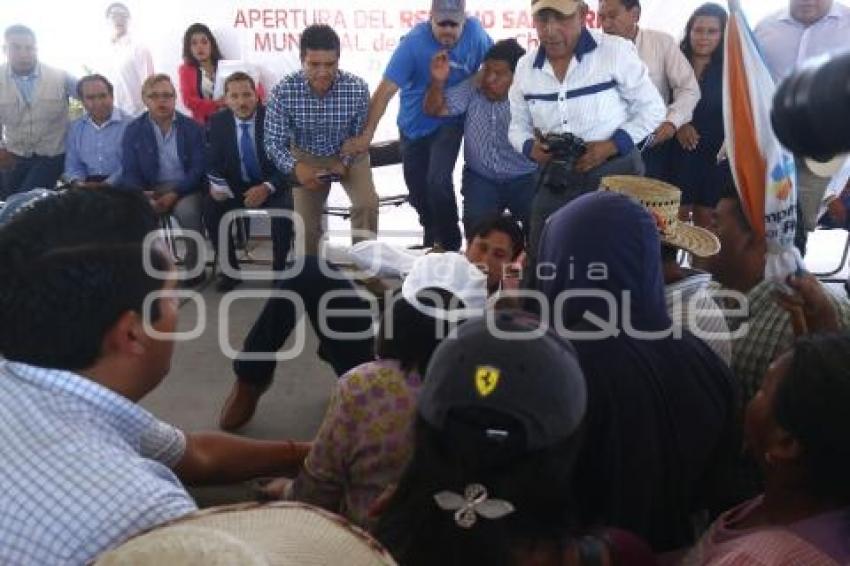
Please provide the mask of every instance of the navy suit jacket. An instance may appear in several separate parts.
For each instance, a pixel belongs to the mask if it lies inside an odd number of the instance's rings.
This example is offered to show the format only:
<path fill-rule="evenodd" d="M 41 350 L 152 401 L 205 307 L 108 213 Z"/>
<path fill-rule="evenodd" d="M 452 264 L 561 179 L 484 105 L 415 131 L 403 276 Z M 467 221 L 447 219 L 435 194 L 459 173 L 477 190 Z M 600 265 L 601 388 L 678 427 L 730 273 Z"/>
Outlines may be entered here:
<path fill-rule="evenodd" d="M 123 171 L 121 181 L 123 187 L 135 189 L 147 189 L 158 184 L 159 172 L 159 153 L 153 124 L 149 118 L 149 114 L 147 111 L 127 125 L 122 142 L 122 159 Z M 191 119 L 177 112 L 174 125 L 178 152 L 185 174 L 183 181 L 175 189 L 179 195 L 184 196 L 200 189 L 205 183 L 206 164 L 204 151 L 205 143 L 203 128 Z"/>
<path fill-rule="evenodd" d="M 231 189 L 237 194 L 251 187 L 242 179 L 241 162 L 238 145 L 240 132 L 237 132 L 235 117 L 231 109 L 224 109 L 213 115 L 210 120 L 209 139 L 208 170 L 210 174 L 220 177 L 226 180 Z M 258 105 L 255 117 L 255 145 L 262 174 L 261 182 L 267 182 L 273 185 L 276 191 L 284 191 L 290 187 L 289 179 L 279 171 L 267 156 L 264 150 L 264 131 L 265 109 L 262 105 Z"/>

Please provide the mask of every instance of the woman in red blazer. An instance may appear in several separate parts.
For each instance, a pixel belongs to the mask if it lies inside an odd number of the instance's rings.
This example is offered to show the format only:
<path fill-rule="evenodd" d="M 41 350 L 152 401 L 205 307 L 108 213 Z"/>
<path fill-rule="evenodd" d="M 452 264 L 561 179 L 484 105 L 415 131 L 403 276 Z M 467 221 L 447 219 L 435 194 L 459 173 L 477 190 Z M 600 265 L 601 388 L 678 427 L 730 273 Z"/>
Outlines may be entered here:
<path fill-rule="evenodd" d="M 183 58 L 184 62 L 179 68 L 179 85 L 182 101 L 195 120 L 202 125 L 206 126 L 211 115 L 225 105 L 223 98 L 213 99 L 213 91 L 218 61 L 223 58 L 214 36 L 207 26 L 199 23 L 190 25 L 184 34 L 183 43 Z"/>
<path fill-rule="evenodd" d="M 183 63 L 179 68 L 179 86 L 182 102 L 190 112 L 193 119 L 203 126 L 208 126 L 210 116 L 225 105 L 224 97 L 213 99 L 213 94 L 218 62 L 224 58 L 210 29 L 204 24 L 194 23 L 185 31 L 183 39 Z M 263 86 L 257 83 L 257 94 L 261 101 L 265 99 Z"/>

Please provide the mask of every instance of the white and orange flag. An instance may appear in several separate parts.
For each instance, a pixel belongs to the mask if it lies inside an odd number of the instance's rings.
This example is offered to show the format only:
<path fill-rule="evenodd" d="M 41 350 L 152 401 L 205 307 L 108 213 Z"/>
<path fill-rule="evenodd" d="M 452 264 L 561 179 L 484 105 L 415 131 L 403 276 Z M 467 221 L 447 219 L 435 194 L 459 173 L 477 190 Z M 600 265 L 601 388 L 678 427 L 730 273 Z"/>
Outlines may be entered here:
<path fill-rule="evenodd" d="M 797 224 L 797 190 L 796 171 L 793 155 L 780 144 L 771 126 L 770 111 L 776 87 L 760 52 L 754 35 L 742 11 L 738 0 L 728 0 L 730 12 L 725 43 L 723 101 L 727 153 L 733 175 L 746 215 L 755 231 L 766 238 L 768 249 L 765 278 L 784 283 L 788 275 L 798 272 L 803 266 L 802 258 L 794 245 L 794 237 Z"/>

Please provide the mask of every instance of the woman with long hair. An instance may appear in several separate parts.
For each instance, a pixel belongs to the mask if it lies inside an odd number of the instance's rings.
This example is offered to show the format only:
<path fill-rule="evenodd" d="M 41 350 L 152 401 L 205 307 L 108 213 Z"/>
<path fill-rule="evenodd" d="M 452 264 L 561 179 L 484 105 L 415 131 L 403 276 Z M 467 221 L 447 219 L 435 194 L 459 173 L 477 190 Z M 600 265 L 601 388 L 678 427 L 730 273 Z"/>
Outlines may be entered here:
<path fill-rule="evenodd" d="M 728 17 L 724 8 L 714 3 L 706 3 L 697 8 L 689 18 L 681 45 L 682 51 L 693 67 L 701 90 L 701 98 L 694 111 L 692 121 L 679 129 L 676 135 L 677 143 L 673 144 L 671 182 L 682 190 L 682 205 L 680 209 L 680 218 L 685 221 L 693 219 L 694 224 L 704 227 L 711 227 L 711 214 L 719 199 L 720 188 L 731 175 L 727 161 L 718 164 L 718 154 L 725 138 L 723 114 L 723 68 L 725 31 Z"/>
<path fill-rule="evenodd" d="M 206 126 L 211 115 L 225 105 L 223 97 L 218 99 L 213 98 L 214 87 L 218 62 L 224 58 L 211 31 L 206 25 L 199 23 L 194 23 L 185 30 L 183 41 L 183 63 L 179 68 L 179 88 L 182 101 L 193 117 L 200 124 Z"/>

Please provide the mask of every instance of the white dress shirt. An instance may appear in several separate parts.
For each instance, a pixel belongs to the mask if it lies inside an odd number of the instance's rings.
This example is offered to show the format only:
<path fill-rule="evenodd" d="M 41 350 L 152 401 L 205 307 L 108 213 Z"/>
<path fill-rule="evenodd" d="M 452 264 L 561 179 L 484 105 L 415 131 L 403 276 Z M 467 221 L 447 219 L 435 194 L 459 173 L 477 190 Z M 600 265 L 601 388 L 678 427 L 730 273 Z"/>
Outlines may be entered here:
<path fill-rule="evenodd" d="M 834 2 L 828 14 L 808 27 L 792 18 L 788 8 L 765 18 L 754 30 L 767 64 L 775 80 L 779 81 L 801 63 L 810 58 L 850 49 L 850 7 Z"/>
<path fill-rule="evenodd" d="M 650 80 L 646 65 L 641 61 L 633 43 L 621 38 L 583 29 L 563 82 L 558 80 L 543 48 L 531 50 L 518 62 L 509 96 L 511 107 L 511 122 L 509 130 L 509 139 L 513 147 L 528 156 L 534 137 L 534 130 L 538 129 L 544 134 L 569 132 L 588 142 L 611 140 L 615 143 L 620 155 L 626 155 L 642 140 L 655 130 L 665 118 L 666 110 L 658 91 Z"/>
<path fill-rule="evenodd" d="M 639 56 L 648 68 L 650 79 L 658 90 L 664 102 L 668 104 L 666 121 L 671 122 L 677 129 L 691 121 L 694 109 L 700 100 L 701 92 L 693 68 L 672 36 L 664 32 L 639 28 L 635 41 Z"/>

